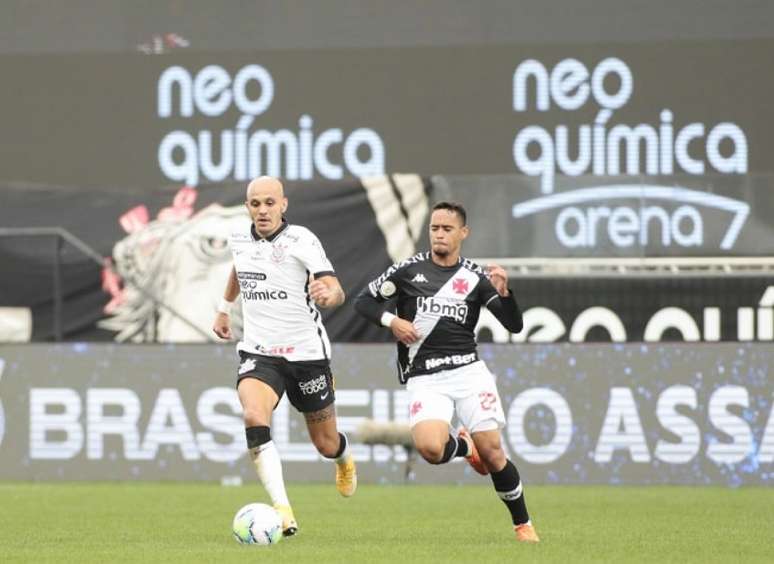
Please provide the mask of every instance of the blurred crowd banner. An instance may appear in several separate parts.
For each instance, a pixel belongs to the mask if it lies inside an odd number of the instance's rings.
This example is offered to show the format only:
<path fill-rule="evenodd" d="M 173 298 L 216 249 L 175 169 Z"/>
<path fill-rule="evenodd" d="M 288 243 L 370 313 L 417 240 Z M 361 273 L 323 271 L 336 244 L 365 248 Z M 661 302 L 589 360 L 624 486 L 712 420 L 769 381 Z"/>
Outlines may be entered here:
<path fill-rule="evenodd" d="M 770 258 L 774 253 L 774 174 L 720 175 L 716 173 L 699 176 L 678 175 L 660 176 L 585 176 L 557 178 L 549 192 L 543 191 L 539 181 L 527 175 L 432 176 L 436 197 L 455 199 L 467 203 L 472 234 L 466 243 L 465 252 L 472 256 L 490 257 L 609 258 L 753 257 Z"/>
<path fill-rule="evenodd" d="M 442 197 L 460 200 L 469 208 L 472 233 L 463 251 L 471 258 L 745 258 L 770 261 L 774 253 L 774 147 L 772 140 L 774 77 L 770 71 L 774 39 L 524 44 L 477 46 L 195 52 L 182 50 L 156 56 L 122 53 L 0 54 L 2 146 L 0 153 L 0 228 L 62 227 L 92 248 L 98 260 L 52 238 L 0 238 L 0 261 L 9 276 L 0 276 L 0 307 L 14 307 L 13 322 L 31 320 L 15 333 L 41 342 L 61 333 L 65 340 L 110 340 L 139 342 L 205 342 L 230 261 L 224 242 L 229 226 L 246 219 L 241 205 L 247 180 L 262 173 L 283 177 L 291 203 L 288 220 L 308 226 L 319 235 L 350 297 L 390 264 L 425 248 L 428 207 Z M 613 341 L 648 339 L 647 323 L 659 310 L 670 307 L 688 311 L 704 340 L 771 340 L 770 306 L 765 280 L 731 276 L 727 280 L 671 279 L 675 284 L 629 280 L 583 285 L 576 280 L 556 280 L 549 294 L 525 281 L 522 307 L 555 312 L 567 328 L 590 306 L 611 309 L 621 320 L 625 331 L 607 331 Z M 324 316 L 333 340 L 371 342 L 387 339 L 385 333 L 358 318 L 349 302 Z M 553 331 L 533 340 L 574 340 L 569 332 Z M 0 337 L 10 316 L 0 316 Z M 695 332 L 680 329 L 686 341 Z"/>
<path fill-rule="evenodd" d="M 774 39 L 578 44 L 523 44 L 479 46 L 247 51 L 176 53 L 151 57 L 135 54 L 1 55 L 3 86 L 0 92 L 4 144 L 0 159 L 1 180 L 98 187 L 107 191 L 123 187 L 244 181 L 262 172 L 292 180 L 350 178 L 405 171 L 423 174 L 523 174 L 535 179 L 544 197 L 561 188 L 560 176 L 670 177 L 684 174 L 697 187 L 708 188 L 704 174 L 729 179 L 773 172 L 771 135 L 774 76 L 769 72 Z"/>
<path fill-rule="evenodd" d="M 774 480 L 774 387 L 768 375 L 774 367 L 774 351 L 769 344 L 719 344 L 559 345 L 484 345 L 479 352 L 497 378 L 508 422 L 503 432 L 504 445 L 527 483 L 574 484 L 679 484 L 718 485 L 771 484 Z M 243 423 L 235 389 L 236 357 L 231 346 L 77 345 L 0 346 L 0 480 L 204 480 L 252 484 L 257 480 L 246 458 Z M 397 384 L 394 349 L 388 345 L 338 345 L 333 348 L 339 426 L 354 437 L 363 420 L 407 422 L 408 394 Z M 302 418 L 283 400 L 274 414 L 272 435 L 283 458 L 286 477 L 292 481 L 330 481 L 333 488 L 334 465 L 320 458 L 309 441 Z M 404 481 L 407 455 L 402 446 L 366 446 L 355 439 L 354 450 L 362 480 L 373 483 Z M 419 483 L 481 482 L 482 478 L 461 462 L 438 467 L 416 460 L 410 478 Z"/>
<path fill-rule="evenodd" d="M 62 335 L 68 340 L 111 340 L 135 342 L 204 342 L 215 339 L 210 328 L 233 261 L 226 239 L 233 230 L 249 230 L 250 220 L 244 205 L 246 182 L 214 185 L 105 193 L 95 189 L 56 187 L 0 186 L 0 261 L 9 276 L 0 276 L 0 306 L 30 308 L 32 321 L 32 341 L 51 339 L 56 313 L 54 278 L 60 282 Z M 417 253 L 425 227 L 431 189 L 428 180 L 416 175 L 398 174 L 364 179 L 285 182 L 285 193 L 289 199 L 287 221 L 309 227 L 320 239 L 348 296 L 352 297 L 392 263 Z M 350 299 L 344 307 L 324 311 L 325 322 L 333 341 L 380 340 L 381 331 L 355 313 Z M 26 228 L 60 226 L 91 248 L 97 259 L 71 244 L 48 237 L 2 237 L 3 227 Z M 238 330 L 242 325 L 238 309 L 234 321 Z"/>
<path fill-rule="evenodd" d="M 58 271 L 62 301 L 59 317 L 64 340 L 136 342 L 203 342 L 215 340 L 210 328 L 233 259 L 225 241 L 232 228 L 247 228 L 249 219 L 243 205 L 245 184 L 224 184 L 105 194 L 95 189 L 7 187 L 0 194 L 8 203 L 0 207 L 1 227 L 60 226 L 79 238 L 96 252 L 96 260 L 70 245 L 48 238 L 0 238 L 0 260 L 9 276 L 0 276 L 0 306 L 27 313 L 29 331 L 20 331 L 0 313 L 0 342 L 5 323 L 7 339 L 22 336 L 37 342 L 53 338 L 55 323 L 54 277 Z M 552 245 L 554 259 L 561 249 L 546 240 L 553 236 L 553 218 L 542 221 L 511 217 L 511 203 L 519 200 L 521 176 L 456 177 L 402 174 L 352 180 L 287 182 L 286 191 L 290 200 L 288 220 L 311 228 L 320 238 L 349 298 L 342 307 L 322 312 L 333 342 L 379 342 L 391 339 L 390 332 L 369 323 L 355 313 L 352 303 L 356 294 L 391 264 L 427 248 L 427 222 L 432 201 L 454 197 L 468 205 L 471 234 L 462 250 L 467 257 L 509 258 L 512 266 Z M 774 341 L 774 285 L 765 270 L 671 275 L 668 270 L 657 276 L 546 276 L 536 272 L 512 278 L 510 284 L 525 314 L 526 330 L 511 336 L 485 311 L 481 318 L 482 337 L 497 342 L 616 341 Z M 765 249 L 774 256 L 774 210 L 751 202 L 751 215 L 738 231 L 738 243 L 753 255 Z M 684 252 L 714 255 L 719 265 L 732 250 L 719 249 L 708 235 L 727 226 L 710 214 L 695 221 L 713 242 Z M 626 250 L 641 257 L 679 252 L 674 247 L 664 246 L 634 244 Z M 635 204 L 630 213 L 649 213 L 650 207 Z M 587 249 L 589 256 L 608 256 L 604 250 Z M 237 330 L 242 325 L 237 309 L 234 320 Z M 659 231 L 660 220 L 656 218 L 652 229 Z M 623 254 L 611 252 L 612 263 Z"/>
<path fill-rule="evenodd" d="M 638 277 L 634 276 L 528 277 L 511 279 L 510 284 L 523 310 L 525 326 L 520 334 L 509 334 L 487 310 L 483 310 L 479 323 L 479 338 L 500 343 L 515 342 L 535 342 L 540 343 L 564 341 L 575 342 L 744 341 L 774 342 L 774 281 L 770 276 L 718 275 L 711 276 L 681 275 Z"/>

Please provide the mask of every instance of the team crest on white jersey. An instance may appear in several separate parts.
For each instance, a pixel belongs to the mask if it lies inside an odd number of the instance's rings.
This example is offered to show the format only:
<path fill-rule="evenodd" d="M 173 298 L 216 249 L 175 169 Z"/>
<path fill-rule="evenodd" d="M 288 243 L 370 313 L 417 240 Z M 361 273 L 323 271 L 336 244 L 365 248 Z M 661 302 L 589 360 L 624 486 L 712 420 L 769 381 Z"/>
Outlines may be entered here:
<path fill-rule="evenodd" d="M 287 245 L 279 243 L 275 243 L 272 248 L 271 259 L 275 264 L 279 264 L 283 262 L 286 257 Z"/>
<path fill-rule="evenodd" d="M 419 283 L 420 282 L 425 283 L 429 283 L 428 282 L 427 278 L 421 273 L 419 273 L 414 276 L 414 278 L 410 281 Z"/>
<path fill-rule="evenodd" d="M 251 371 L 255 369 L 256 365 L 256 361 L 252 358 L 248 358 L 243 361 L 240 365 L 238 370 L 238 374 L 244 374 Z"/>

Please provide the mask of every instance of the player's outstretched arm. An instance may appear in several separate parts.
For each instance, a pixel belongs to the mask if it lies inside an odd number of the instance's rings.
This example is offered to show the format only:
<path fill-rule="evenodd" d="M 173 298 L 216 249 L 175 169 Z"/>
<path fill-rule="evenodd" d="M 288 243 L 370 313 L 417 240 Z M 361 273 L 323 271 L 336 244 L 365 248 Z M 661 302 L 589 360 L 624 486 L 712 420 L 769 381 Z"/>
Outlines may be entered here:
<path fill-rule="evenodd" d="M 239 293 L 239 286 L 236 274 L 235 268 L 232 267 L 226 286 L 223 298 L 219 304 L 213 325 L 213 330 L 216 335 L 223 339 L 232 339 L 232 334 L 230 324 L 230 310 Z"/>
<path fill-rule="evenodd" d="M 412 322 L 403 319 L 391 313 L 384 311 L 384 304 L 371 295 L 366 287 L 355 299 L 355 310 L 362 316 L 376 324 L 390 328 L 395 338 L 407 345 L 414 343 L 419 339 L 419 334 L 414 326 Z"/>
<path fill-rule="evenodd" d="M 368 320 L 377 325 L 381 325 L 381 317 L 384 310 L 384 303 L 378 300 L 370 294 L 367 288 L 366 288 L 357 295 L 354 302 L 354 306 L 357 313 L 364 317 Z"/>
<path fill-rule="evenodd" d="M 519 333 L 523 328 L 523 318 L 518 305 L 512 293 L 505 297 L 500 297 L 490 301 L 487 307 L 491 312 L 506 329 L 512 333 Z"/>
<path fill-rule="evenodd" d="M 309 292 L 311 297 L 317 305 L 323 308 L 331 308 L 342 304 L 345 300 L 345 294 L 337 278 L 331 275 L 326 275 L 312 281 L 309 286 Z"/>
<path fill-rule="evenodd" d="M 523 328 L 523 319 L 522 314 L 513 294 L 508 287 L 507 282 L 507 275 L 504 269 L 498 265 L 494 264 L 488 264 L 486 268 L 487 277 L 498 294 L 498 298 L 492 299 L 486 306 L 503 326 L 512 333 L 519 333 Z"/>

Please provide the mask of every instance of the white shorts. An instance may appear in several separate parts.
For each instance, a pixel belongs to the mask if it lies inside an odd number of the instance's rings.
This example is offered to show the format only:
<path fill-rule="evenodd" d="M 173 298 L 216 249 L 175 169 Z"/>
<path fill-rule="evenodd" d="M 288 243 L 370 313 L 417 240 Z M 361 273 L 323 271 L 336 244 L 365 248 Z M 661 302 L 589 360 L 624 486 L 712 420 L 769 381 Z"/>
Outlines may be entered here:
<path fill-rule="evenodd" d="M 410 393 L 409 404 L 409 421 L 411 427 L 422 421 L 431 420 L 442 420 L 450 424 L 455 411 L 461 424 L 465 426 L 470 433 L 476 432 L 502 429 L 506 422 L 500 397 L 495 384 L 495 379 L 482 360 L 462 367 L 410 378 L 406 386 Z"/>

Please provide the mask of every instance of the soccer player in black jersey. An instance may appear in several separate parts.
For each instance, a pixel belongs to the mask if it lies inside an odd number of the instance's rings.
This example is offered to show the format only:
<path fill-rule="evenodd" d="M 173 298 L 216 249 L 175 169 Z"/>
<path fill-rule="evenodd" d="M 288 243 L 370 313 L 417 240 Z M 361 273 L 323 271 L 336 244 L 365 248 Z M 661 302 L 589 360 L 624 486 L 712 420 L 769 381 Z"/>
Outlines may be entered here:
<path fill-rule="evenodd" d="M 464 207 L 456 203 L 439 201 L 433 208 L 429 228 L 431 251 L 418 254 L 389 268 L 358 295 L 354 306 L 361 315 L 374 322 L 390 328 L 398 343 L 399 378 L 411 393 L 409 417 L 414 444 L 423 458 L 433 464 L 442 464 L 463 455 L 480 474 L 490 474 L 496 491 L 509 510 L 517 539 L 526 542 L 540 542 L 528 515 L 520 476 L 515 466 L 506 456 L 501 444 L 500 431 L 505 425 L 503 409 L 493 376 L 477 355 L 474 331 L 482 306 L 487 307 L 510 332 L 519 332 L 523 326 L 522 316 L 513 294 L 507 286 L 506 272 L 499 266 L 491 264 L 484 268 L 460 256 L 461 243 L 469 234 Z M 456 437 L 450 433 L 450 423 L 455 412 L 463 426 Z M 397 301 L 397 315 L 385 310 L 385 301 Z"/>

